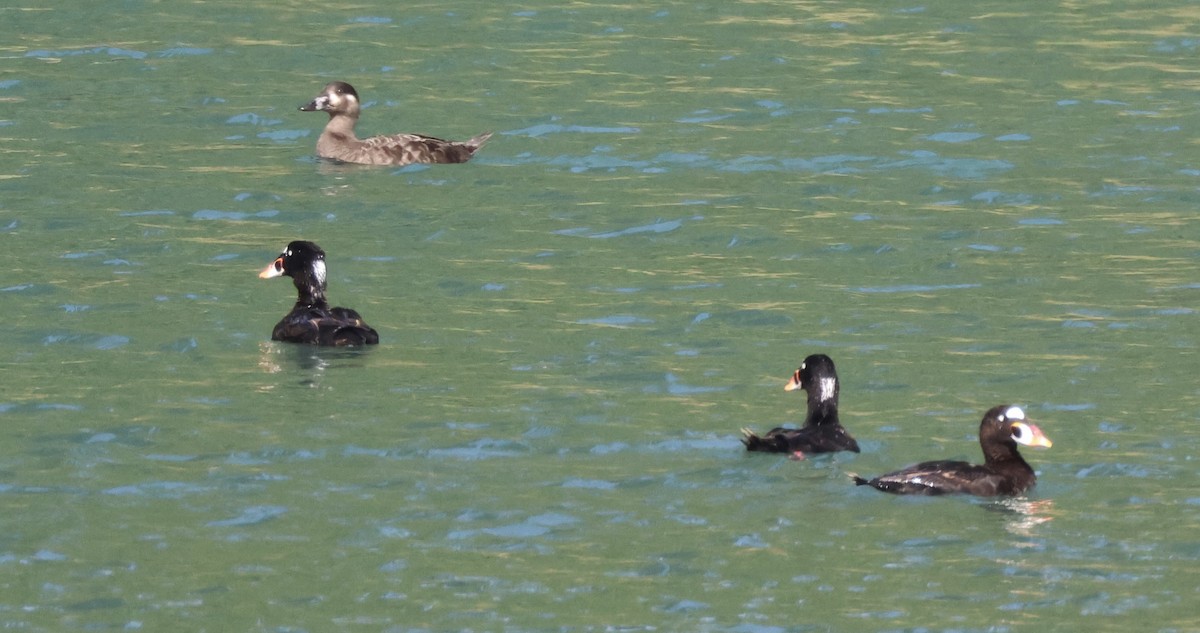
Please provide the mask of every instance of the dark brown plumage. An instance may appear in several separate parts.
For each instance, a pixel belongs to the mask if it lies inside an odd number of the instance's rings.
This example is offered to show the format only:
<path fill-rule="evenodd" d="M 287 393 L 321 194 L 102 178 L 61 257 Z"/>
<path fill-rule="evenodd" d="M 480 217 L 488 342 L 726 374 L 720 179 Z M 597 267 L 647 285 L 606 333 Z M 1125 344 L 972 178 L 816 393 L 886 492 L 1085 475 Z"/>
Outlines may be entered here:
<path fill-rule="evenodd" d="M 856 475 L 850 475 L 857 485 L 868 485 L 882 491 L 897 494 L 937 495 L 951 493 L 960 493 L 987 497 L 1021 495 L 1036 484 L 1036 476 L 1033 470 L 1017 451 L 1017 444 L 1050 448 L 1052 443 L 1039 428 L 1026 420 L 1024 412 L 1019 406 L 999 405 L 989 410 L 984 416 L 980 425 L 979 436 L 985 460 L 983 465 L 974 465 L 967 462 L 946 460 L 924 462 L 868 480 Z"/>
<path fill-rule="evenodd" d="M 835 367 L 831 358 L 823 354 L 815 354 L 807 357 L 793 375 L 784 390 L 804 389 L 807 394 L 807 413 L 804 426 L 798 429 L 778 427 L 761 436 L 746 428 L 742 429 L 743 436 L 742 440 L 748 451 L 790 453 L 797 458 L 803 458 L 806 454 L 845 451 L 860 452 L 856 441 L 838 421 L 838 400 L 840 387 Z"/>
<path fill-rule="evenodd" d="M 492 136 L 491 132 L 480 134 L 466 141 L 449 141 L 424 135 L 403 133 L 358 139 L 354 130 L 360 114 L 359 98 L 354 88 L 348 83 L 336 81 L 325 86 L 320 94 L 309 103 L 300 107 L 300 111 L 323 111 L 328 113 L 330 118 L 317 142 L 316 151 L 318 156 L 350 163 L 399 166 L 415 163 L 465 163 Z"/>
<path fill-rule="evenodd" d="M 379 340 L 377 332 L 365 323 L 355 310 L 339 307 L 330 307 L 325 297 L 326 283 L 325 253 L 316 244 L 306 241 L 292 241 L 276 259 L 259 274 L 260 278 L 291 276 L 298 293 L 298 299 L 292 310 L 274 327 L 272 340 L 326 346 L 344 346 L 377 344 Z"/>

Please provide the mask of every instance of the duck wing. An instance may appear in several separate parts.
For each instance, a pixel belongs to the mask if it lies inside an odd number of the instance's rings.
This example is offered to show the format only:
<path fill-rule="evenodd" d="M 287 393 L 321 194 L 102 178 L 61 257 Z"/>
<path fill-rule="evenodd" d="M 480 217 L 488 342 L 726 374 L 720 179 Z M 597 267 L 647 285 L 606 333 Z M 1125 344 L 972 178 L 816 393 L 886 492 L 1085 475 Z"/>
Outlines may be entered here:
<path fill-rule="evenodd" d="M 860 452 L 857 442 L 841 425 L 824 425 L 820 426 L 808 426 L 798 429 L 792 429 L 777 427 L 760 436 L 749 429 L 742 429 L 742 441 L 748 451 L 792 453 L 820 453 L 844 451 Z"/>
<path fill-rule="evenodd" d="M 995 496 L 1001 494 L 1013 494 L 1013 484 L 1005 475 L 987 467 L 960 461 L 942 460 L 922 463 L 868 480 L 857 476 L 852 477 L 857 485 L 868 485 L 882 491 L 897 494 L 937 495 L 956 493 L 962 493 L 980 496 Z"/>
<path fill-rule="evenodd" d="M 414 163 L 466 163 L 480 147 L 491 137 L 491 133 L 482 134 L 464 142 L 450 141 L 434 137 L 417 134 L 402 133 L 390 135 L 372 137 L 362 141 L 361 152 L 365 155 L 381 159 L 386 157 L 386 164 L 403 165 Z"/>
<path fill-rule="evenodd" d="M 312 310 L 291 313 L 277 324 L 272 335 L 272 340 L 324 346 L 376 345 L 379 341 L 377 332 L 365 323 L 355 310 L 343 308 L 334 308 L 330 310 Z"/>

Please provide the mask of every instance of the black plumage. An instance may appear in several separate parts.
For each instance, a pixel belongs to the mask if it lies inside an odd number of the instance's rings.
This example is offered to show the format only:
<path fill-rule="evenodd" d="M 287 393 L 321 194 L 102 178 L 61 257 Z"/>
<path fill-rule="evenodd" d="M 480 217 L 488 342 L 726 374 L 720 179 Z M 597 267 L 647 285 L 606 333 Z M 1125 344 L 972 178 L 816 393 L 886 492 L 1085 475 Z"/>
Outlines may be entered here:
<path fill-rule="evenodd" d="M 272 340 L 326 346 L 344 346 L 377 344 L 379 340 L 377 332 L 365 323 L 356 310 L 340 307 L 330 307 L 326 299 L 326 268 L 324 251 L 314 243 L 306 241 L 292 241 L 276 259 L 259 274 L 260 278 L 291 276 L 299 297 L 293 308 L 275 327 L 272 334 Z"/>
<path fill-rule="evenodd" d="M 835 366 L 831 358 L 823 354 L 815 354 L 807 357 L 793 375 L 784 390 L 803 389 L 807 394 L 807 414 L 803 427 L 797 429 L 777 427 L 760 436 L 747 428 L 742 429 L 743 436 L 742 441 L 748 451 L 791 453 L 794 457 L 802 458 L 807 454 L 847 451 L 859 452 L 860 448 L 855 440 L 840 423 L 838 415 L 839 382 Z"/>
<path fill-rule="evenodd" d="M 910 467 L 870 479 L 851 475 L 857 485 L 868 485 L 882 491 L 897 494 L 936 495 L 958 493 L 987 497 L 1021 495 L 1035 485 L 1037 476 L 1018 451 L 1017 444 L 1050 448 L 1052 443 L 1039 428 L 1026 420 L 1024 412 L 1019 406 L 999 405 L 987 411 L 982 420 L 979 431 L 980 442 L 984 455 L 984 464 L 977 465 L 962 461 L 944 460 L 923 462 Z"/>

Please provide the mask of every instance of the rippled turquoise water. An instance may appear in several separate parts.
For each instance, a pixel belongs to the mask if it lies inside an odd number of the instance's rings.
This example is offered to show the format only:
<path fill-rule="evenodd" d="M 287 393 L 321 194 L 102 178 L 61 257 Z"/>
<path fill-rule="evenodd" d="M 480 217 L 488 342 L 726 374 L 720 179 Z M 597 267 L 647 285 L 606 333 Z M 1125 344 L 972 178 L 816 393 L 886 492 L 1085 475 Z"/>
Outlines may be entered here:
<path fill-rule="evenodd" d="M 7 6 L 0 83 L 0 237 L 8 273 L 0 286 L 8 332 L 0 352 L 0 628 L 17 630 L 354 631 L 1200 631 L 1197 446 L 1197 202 L 1197 8 L 1189 3 L 570 3 L 163 3 L 134 1 Z M 1007 502 L 894 498 L 851 486 L 845 473 L 875 474 L 927 458 L 980 458 L 974 433 L 983 410 L 1001 402 L 1021 403 L 1056 445 L 1026 454 L 1041 476 L 1031 497 Z M 382 169 L 327 165 L 311 156 L 324 117 L 295 111 L 333 78 L 353 82 L 367 103 L 360 133 L 412 131 L 459 139 L 494 129 L 492 142 L 468 165 Z M 295 298 L 289 283 L 254 276 L 290 239 L 314 239 L 328 251 L 332 300 L 360 310 L 384 340 L 369 351 L 310 350 L 269 342 L 271 328 Z M 800 421 L 803 399 L 781 388 L 800 360 L 814 351 L 834 356 L 842 376 L 843 418 L 864 452 L 795 462 L 741 451 L 737 429 Z"/>

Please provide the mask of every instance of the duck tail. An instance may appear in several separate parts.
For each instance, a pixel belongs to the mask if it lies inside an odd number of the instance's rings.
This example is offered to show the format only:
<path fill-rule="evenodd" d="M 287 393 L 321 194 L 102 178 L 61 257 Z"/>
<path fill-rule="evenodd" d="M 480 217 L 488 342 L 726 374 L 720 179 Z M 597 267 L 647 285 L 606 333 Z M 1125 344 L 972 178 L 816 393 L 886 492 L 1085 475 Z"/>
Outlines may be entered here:
<path fill-rule="evenodd" d="M 870 481 L 859 476 L 855 473 L 846 473 L 856 485 L 860 486 L 863 485 L 869 485 Z"/>
<path fill-rule="evenodd" d="M 741 441 L 745 446 L 747 451 L 757 451 L 762 450 L 763 439 L 751 430 L 748 428 L 743 427 L 741 430 L 742 436 Z"/>
<path fill-rule="evenodd" d="M 461 144 L 470 148 L 471 152 L 473 153 L 483 146 L 493 135 L 494 133 L 489 131 L 475 136 L 465 141 L 461 142 Z"/>

